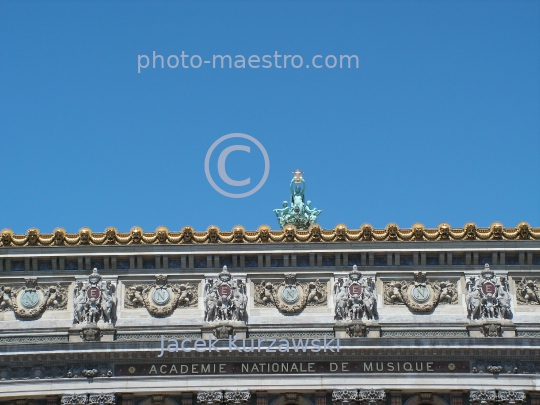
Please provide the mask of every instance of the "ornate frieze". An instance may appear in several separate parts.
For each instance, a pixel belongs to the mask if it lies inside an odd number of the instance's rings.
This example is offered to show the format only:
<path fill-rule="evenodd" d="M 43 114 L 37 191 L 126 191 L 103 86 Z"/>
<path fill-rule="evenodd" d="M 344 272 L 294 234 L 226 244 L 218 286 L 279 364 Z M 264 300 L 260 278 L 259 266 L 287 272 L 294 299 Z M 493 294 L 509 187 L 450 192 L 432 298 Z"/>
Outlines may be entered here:
<path fill-rule="evenodd" d="M 203 405 L 214 405 L 221 404 L 223 400 L 223 392 L 221 391 L 203 391 L 197 393 L 197 400 L 198 404 Z"/>
<path fill-rule="evenodd" d="M 88 402 L 88 395 L 84 394 L 70 394 L 66 395 L 61 396 L 61 405 L 86 405 Z"/>
<path fill-rule="evenodd" d="M 165 316 L 171 314 L 177 307 L 197 307 L 198 297 L 197 287 L 188 283 L 182 284 L 169 284 L 167 275 L 155 275 L 155 282 L 148 284 L 138 284 L 126 286 L 125 299 L 125 306 L 128 308 L 137 308 L 146 307 L 149 313 L 155 316 Z"/>
<path fill-rule="evenodd" d="M 358 403 L 364 405 L 381 405 L 385 403 L 386 398 L 386 394 L 384 390 L 380 389 L 360 389 L 358 397 Z"/>
<path fill-rule="evenodd" d="M 41 366 L 41 365 L 29 367 L 10 367 L 0 368 L 0 380 L 18 380 L 41 379 L 74 378 L 91 377 L 89 378 L 100 377 L 112 377 L 114 374 L 114 367 L 111 365 L 104 364 L 100 365 L 81 365 L 69 366 L 65 365 L 61 366 Z"/>
<path fill-rule="evenodd" d="M 519 390 L 471 390 L 470 393 L 470 397 L 469 397 L 471 405 L 492 405 L 496 404 L 501 405 L 509 405 L 522 404 L 525 400 L 526 396 L 524 392 Z"/>
<path fill-rule="evenodd" d="M 227 266 L 223 266 L 222 272 L 218 275 L 217 279 L 207 279 L 204 290 L 204 301 L 205 311 L 204 322 L 229 321 L 234 321 L 247 322 L 247 307 L 246 284 L 241 280 L 232 278 L 231 274 L 227 271 Z"/>
<path fill-rule="evenodd" d="M 39 316 L 47 310 L 65 310 L 68 302 L 67 289 L 59 284 L 44 286 L 39 285 L 37 279 L 31 278 L 24 279 L 25 285 L 19 288 L 12 286 L 0 285 L 0 311 L 5 311 L 11 309 L 18 316 L 24 318 L 31 318 Z"/>
<path fill-rule="evenodd" d="M 234 405 L 247 405 L 249 402 L 251 397 L 251 393 L 248 391 L 242 391 L 239 390 L 235 391 L 226 391 L 224 395 L 224 402 L 225 404 Z"/>
<path fill-rule="evenodd" d="M 104 281 L 98 271 L 94 268 L 92 273 L 85 282 L 77 281 L 73 294 L 73 307 L 74 311 L 73 320 L 73 324 L 81 324 L 96 323 L 99 321 L 106 323 L 114 323 L 116 319 L 116 309 L 117 305 L 116 292 L 116 285 L 110 280 Z"/>
<path fill-rule="evenodd" d="M 116 395 L 113 393 L 103 393 L 99 394 L 90 394 L 88 398 L 88 405 L 115 405 L 116 403 Z"/>
<path fill-rule="evenodd" d="M 0 233 L 0 246 L 8 247 L 29 246 L 123 245 L 138 244 L 176 244 L 209 243 L 234 243 L 245 242 L 252 243 L 285 242 L 290 241 L 285 236 L 285 230 L 271 230 L 266 224 L 255 231 L 240 231 L 238 226 L 231 231 L 221 231 L 216 227 L 209 227 L 206 232 L 197 232 L 188 225 L 179 231 L 169 231 L 166 227 L 160 226 L 153 232 L 144 232 L 140 227 L 134 227 L 128 232 L 118 232 L 114 227 L 109 227 L 103 232 L 94 232 L 88 228 L 83 228 L 77 233 L 68 233 L 62 228 L 56 228 L 51 234 L 42 234 L 34 227 L 25 234 L 16 234 L 10 229 L 3 229 Z M 504 227 L 500 222 L 493 222 L 489 228 L 479 228 L 473 223 L 467 223 L 462 227 L 452 228 L 448 223 L 442 223 L 436 228 L 429 229 L 420 224 L 415 224 L 410 228 L 400 228 L 395 224 L 389 224 L 383 229 L 375 229 L 369 224 L 364 224 L 358 229 L 348 229 L 343 225 L 337 226 L 333 229 L 323 230 L 316 224 L 312 226 L 313 231 L 298 231 L 292 226 L 293 241 L 302 242 L 383 241 L 452 240 L 540 240 L 540 228 L 534 228 L 525 222 L 518 223 L 516 227 Z"/>
<path fill-rule="evenodd" d="M 522 278 L 520 281 L 516 281 L 516 295 L 517 303 L 521 305 L 540 305 L 540 296 L 538 284 L 538 280 Z"/>
<path fill-rule="evenodd" d="M 448 281 L 428 281 L 425 272 L 414 272 L 414 281 L 393 281 L 383 284 L 384 291 L 383 295 L 385 305 L 405 305 L 411 310 L 417 312 L 425 312 L 433 310 L 439 304 L 457 304 L 458 296 L 456 283 Z"/>
<path fill-rule="evenodd" d="M 289 313 L 296 313 L 301 311 L 307 306 L 314 306 L 325 305 L 327 301 L 327 285 L 319 281 L 298 283 L 295 274 L 285 274 L 282 282 L 276 285 L 267 281 L 263 281 L 255 286 L 254 300 L 255 306 L 261 307 L 274 306 L 282 312 Z"/>
<path fill-rule="evenodd" d="M 368 319 L 378 319 L 377 308 L 377 302 L 374 279 L 370 277 L 363 277 L 355 264 L 348 277 L 341 277 L 336 280 L 334 287 L 335 311 L 335 319 L 339 321 L 352 320 L 360 320 L 364 317 Z"/>
<path fill-rule="evenodd" d="M 345 389 L 341 390 L 333 390 L 332 395 L 332 400 L 333 404 L 338 405 L 355 405 L 358 398 L 358 390 L 350 390 Z"/>
<path fill-rule="evenodd" d="M 511 319 L 513 315 L 511 309 L 511 298 L 509 292 L 508 279 L 504 277 L 495 276 L 494 272 L 490 269 L 489 264 L 486 264 L 479 277 L 473 276 L 467 278 L 467 291 L 466 300 L 468 312 L 468 318 L 472 320 L 487 319 Z"/>

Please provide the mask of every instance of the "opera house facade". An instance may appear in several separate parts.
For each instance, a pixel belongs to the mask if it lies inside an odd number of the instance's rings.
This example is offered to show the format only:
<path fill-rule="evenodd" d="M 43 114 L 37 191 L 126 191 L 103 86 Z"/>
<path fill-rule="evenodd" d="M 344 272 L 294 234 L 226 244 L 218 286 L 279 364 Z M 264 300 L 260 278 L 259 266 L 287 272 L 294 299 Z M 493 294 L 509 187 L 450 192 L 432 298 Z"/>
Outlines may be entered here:
<path fill-rule="evenodd" d="M 294 219 L 294 197 L 289 212 L 275 210 L 282 229 L 272 230 L 267 225 L 250 232 L 239 226 L 227 232 L 213 226 L 200 233 L 187 226 L 175 233 L 163 227 L 148 233 L 137 227 L 123 234 L 112 227 L 97 233 L 85 227 L 73 235 L 60 228 L 47 235 L 31 228 L 26 234 L 15 234 L 7 228 L 0 234 L 0 402 L 18 405 L 116 405 L 403 405 L 540 405 L 540 229 L 523 222 L 510 229 L 497 222 L 485 229 L 469 223 L 458 229 L 444 223 L 430 230 L 419 223 L 405 230 L 392 223 L 382 230 L 366 224 L 353 230 L 341 225 L 325 230 L 316 224 L 316 211 L 305 205 L 306 223 Z"/>

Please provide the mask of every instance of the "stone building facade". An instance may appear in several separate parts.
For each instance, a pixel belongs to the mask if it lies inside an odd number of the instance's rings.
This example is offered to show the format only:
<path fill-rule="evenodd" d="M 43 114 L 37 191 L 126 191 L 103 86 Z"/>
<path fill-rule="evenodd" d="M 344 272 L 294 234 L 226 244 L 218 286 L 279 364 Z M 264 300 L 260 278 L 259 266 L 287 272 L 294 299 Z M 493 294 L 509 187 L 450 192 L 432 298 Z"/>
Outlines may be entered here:
<path fill-rule="evenodd" d="M 0 261 L 0 402 L 8 404 L 117 405 L 429 405 L 540 405 L 540 230 L 522 222 L 512 229 L 495 222 L 489 229 L 470 223 L 459 229 L 445 224 L 430 230 L 419 224 L 404 230 L 393 224 L 378 230 L 368 225 L 352 230 L 341 224 L 328 231 L 315 224 L 302 232 L 289 224 L 277 232 L 264 225 L 252 232 L 238 226 L 226 232 L 212 226 L 200 233 L 187 226 L 177 233 L 162 227 L 151 233 L 136 227 L 124 234 L 111 227 L 97 234 L 86 228 L 72 235 L 59 228 L 46 235 L 33 228 L 22 236 L 5 229 L 1 232 Z"/>

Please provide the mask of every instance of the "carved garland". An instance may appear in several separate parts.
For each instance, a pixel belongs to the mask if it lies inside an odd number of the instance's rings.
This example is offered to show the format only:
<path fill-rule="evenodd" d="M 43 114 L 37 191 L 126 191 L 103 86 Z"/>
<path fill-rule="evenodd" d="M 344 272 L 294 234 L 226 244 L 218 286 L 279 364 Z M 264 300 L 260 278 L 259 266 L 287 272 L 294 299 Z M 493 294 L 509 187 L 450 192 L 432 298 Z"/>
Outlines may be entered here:
<path fill-rule="evenodd" d="M 501 223 L 495 222 L 488 228 L 479 228 L 473 223 L 467 223 L 461 228 L 452 228 L 448 223 L 442 223 L 435 229 L 426 229 L 423 224 L 416 223 L 410 228 L 401 229 L 394 223 L 388 224 L 385 229 L 375 229 L 369 224 L 364 224 L 358 229 L 348 229 L 344 224 L 338 224 L 334 229 L 324 230 L 317 224 L 313 225 L 306 231 L 300 231 L 290 224 L 282 230 L 271 230 L 268 225 L 261 225 L 257 231 L 247 231 L 241 226 L 234 227 L 232 231 L 221 231 L 215 226 L 211 226 L 204 232 L 195 232 L 192 227 L 186 226 L 179 232 L 170 232 L 165 226 L 160 226 L 153 232 L 145 232 L 139 227 L 133 227 L 128 233 L 121 233 L 111 226 L 101 233 L 93 233 L 90 228 L 83 228 L 76 234 L 68 234 L 64 228 L 57 228 L 50 234 L 41 234 L 37 228 L 30 228 L 25 235 L 15 235 L 11 229 L 3 229 L 0 233 L 0 246 L 42 246 L 65 245 L 114 245 L 147 244 L 238 243 L 310 242 L 379 241 L 446 240 L 540 240 L 540 228 L 532 228 L 527 222 L 521 222 L 514 228 L 504 228 Z"/>

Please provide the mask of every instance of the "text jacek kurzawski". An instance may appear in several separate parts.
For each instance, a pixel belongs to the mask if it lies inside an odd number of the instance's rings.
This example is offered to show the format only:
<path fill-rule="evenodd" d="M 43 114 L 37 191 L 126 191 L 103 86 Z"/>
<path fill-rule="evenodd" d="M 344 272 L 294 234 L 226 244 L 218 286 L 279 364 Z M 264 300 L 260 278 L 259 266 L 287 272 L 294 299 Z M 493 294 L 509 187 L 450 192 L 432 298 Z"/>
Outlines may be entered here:
<path fill-rule="evenodd" d="M 242 352 L 265 352 L 269 353 L 284 352 L 305 352 L 310 351 L 315 353 L 320 352 L 340 352 L 340 342 L 339 338 L 328 337 L 324 334 L 323 338 L 305 339 L 289 339 L 292 340 L 267 338 L 261 339 L 242 339 L 230 337 L 227 339 L 184 339 L 180 341 L 173 339 L 167 339 L 167 346 L 165 346 L 165 337 L 161 334 L 161 344 L 158 357 L 162 357 L 165 351 L 172 353 L 176 353 L 180 351 L 187 352 L 195 351 L 198 352 L 226 351 L 231 352 L 235 351 Z"/>

